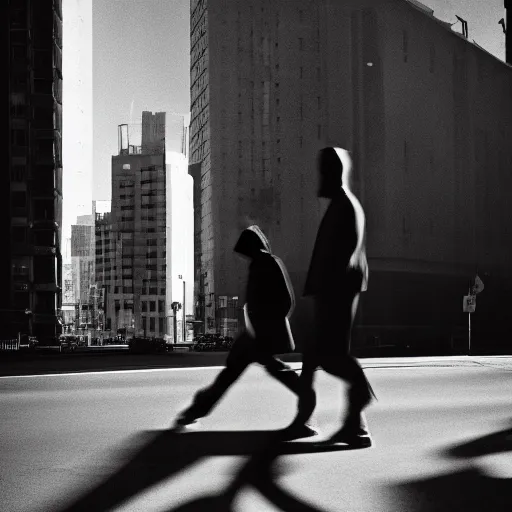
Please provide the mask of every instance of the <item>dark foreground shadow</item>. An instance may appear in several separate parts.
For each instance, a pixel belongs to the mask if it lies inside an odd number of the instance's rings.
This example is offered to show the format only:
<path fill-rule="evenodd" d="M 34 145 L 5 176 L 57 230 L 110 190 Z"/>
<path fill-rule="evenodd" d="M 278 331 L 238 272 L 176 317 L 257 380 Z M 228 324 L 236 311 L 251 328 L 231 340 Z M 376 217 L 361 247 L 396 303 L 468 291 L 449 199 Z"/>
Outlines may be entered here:
<path fill-rule="evenodd" d="M 240 467 L 230 484 L 213 495 L 203 496 L 173 508 L 169 508 L 168 512 L 178 512 L 208 511 L 229 512 L 234 511 L 233 503 L 242 487 L 251 486 L 256 489 L 271 502 L 283 511 L 298 512 L 323 512 L 320 508 L 307 504 L 280 487 L 277 482 L 278 477 L 283 475 L 285 469 L 276 461 L 280 455 L 289 454 L 314 453 L 324 451 L 339 451 L 348 448 L 343 446 L 327 446 L 310 442 L 300 442 L 282 443 L 280 431 L 239 431 L 185 432 L 168 430 L 144 432 L 135 437 L 129 445 L 141 447 L 114 474 L 93 490 L 65 508 L 61 512 L 93 511 L 97 512 L 109 510 L 154 485 L 185 470 L 192 464 L 204 458 L 215 456 L 249 456 L 248 460 Z"/>
<path fill-rule="evenodd" d="M 512 428 L 508 428 L 444 450 L 442 454 L 447 457 L 468 460 L 468 464 L 465 469 L 420 480 L 407 482 L 391 487 L 389 498 L 396 510 L 402 510 L 410 512 L 479 512 L 483 511 L 494 512 L 512 512 L 512 478 L 499 478 L 486 475 L 477 467 L 475 457 L 512 451 Z"/>

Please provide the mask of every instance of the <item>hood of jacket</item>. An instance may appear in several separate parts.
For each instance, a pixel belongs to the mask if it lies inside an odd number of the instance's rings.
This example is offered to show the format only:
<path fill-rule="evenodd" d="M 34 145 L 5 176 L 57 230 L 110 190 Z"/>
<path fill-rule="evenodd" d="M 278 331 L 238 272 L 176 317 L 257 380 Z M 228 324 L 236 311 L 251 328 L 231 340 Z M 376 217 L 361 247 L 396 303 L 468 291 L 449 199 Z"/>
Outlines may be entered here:
<path fill-rule="evenodd" d="M 258 255 L 261 251 L 265 251 L 271 253 L 270 243 L 259 227 L 253 224 L 242 232 L 234 248 L 234 251 L 251 259 Z"/>

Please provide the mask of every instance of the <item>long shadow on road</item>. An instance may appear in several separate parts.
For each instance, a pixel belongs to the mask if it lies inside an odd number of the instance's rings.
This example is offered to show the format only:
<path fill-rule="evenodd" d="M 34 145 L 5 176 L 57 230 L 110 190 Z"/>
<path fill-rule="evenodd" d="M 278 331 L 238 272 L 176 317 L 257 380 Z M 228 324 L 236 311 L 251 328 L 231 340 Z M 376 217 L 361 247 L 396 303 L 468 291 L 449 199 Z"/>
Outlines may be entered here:
<path fill-rule="evenodd" d="M 478 466 L 478 458 L 487 455 L 497 454 L 512 451 L 512 428 L 507 428 L 450 448 L 440 453 L 445 457 L 468 461 L 467 467 L 463 469 L 442 475 L 436 475 L 420 480 L 406 482 L 389 488 L 389 498 L 396 510 L 406 510 L 410 512 L 508 512 L 512 511 L 512 478 L 499 478 L 485 474 Z"/>
<path fill-rule="evenodd" d="M 277 478 L 283 474 L 283 469 L 276 460 L 280 455 L 310 453 L 325 451 L 339 451 L 348 448 L 341 445 L 335 446 L 327 446 L 310 442 L 302 442 L 282 443 L 280 431 L 241 431 L 181 432 L 173 430 L 143 432 L 137 444 L 142 446 L 131 459 L 100 485 L 60 511 L 63 512 L 93 511 L 97 512 L 111 509 L 163 480 L 180 473 L 201 459 L 216 456 L 249 456 L 247 462 L 243 464 L 227 487 L 213 495 L 203 496 L 168 510 L 168 512 L 193 512 L 207 511 L 230 512 L 234 510 L 233 503 L 240 490 L 248 486 L 255 488 L 271 502 L 283 511 L 298 512 L 322 512 L 322 509 L 306 503 L 279 486 Z"/>

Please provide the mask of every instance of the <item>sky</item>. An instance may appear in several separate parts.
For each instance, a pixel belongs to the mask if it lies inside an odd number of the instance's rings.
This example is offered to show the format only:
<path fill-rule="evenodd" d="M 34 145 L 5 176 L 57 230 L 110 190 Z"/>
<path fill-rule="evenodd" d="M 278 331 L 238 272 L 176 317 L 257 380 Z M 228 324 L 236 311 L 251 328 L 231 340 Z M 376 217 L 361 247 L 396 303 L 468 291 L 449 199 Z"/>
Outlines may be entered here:
<path fill-rule="evenodd" d="M 68 7 L 67 27 L 72 26 L 70 18 L 76 15 L 68 6 L 85 6 L 92 1 L 92 109 L 87 102 L 86 107 L 92 116 L 92 147 L 86 142 L 92 153 L 91 158 L 82 160 L 87 166 L 66 166 L 64 182 L 64 224 L 74 222 L 74 212 L 79 210 L 78 204 L 98 200 L 111 199 L 111 156 L 118 153 L 118 125 L 124 123 L 140 124 L 142 110 L 173 112 L 179 114 L 187 114 L 190 108 L 189 75 L 189 30 L 190 0 L 68 0 L 64 0 L 64 20 L 66 24 L 66 3 Z M 505 53 L 504 33 L 498 22 L 504 15 L 503 0 L 423 0 L 424 4 L 433 9 L 436 17 L 449 22 L 455 22 L 457 14 L 468 22 L 469 38 L 503 61 Z M 64 65 L 71 59 L 77 59 L 71 44 L 84 44 L 84 39 L 68 37 L 65 23 L 64 38 Z M 72 183 L 82 183 L 89 178 L 89 186 L 81 201 L 76 201 L 74 194 L 66 194 L 66 182 L 69 190 Z M 64 114 L 72 112 L 76 106 L 65 103 Z M 73 139 L 64 133 L 64 144 L 70 144 Z M 88 102 L 77 95 L 74 100 Z M 69 71 L 68 82 L 72 77 L 73 71 Z M 75 130 L 79 135 L 79 128 L 75 122 Z M 90 213 L 90 209 L 76 214 Z M 66 75 L 63 82 L 66 93 Z M 460 23 L 453 27 L 460 30 Z M 75 191 L 81 188 L 73 184 Z"/>

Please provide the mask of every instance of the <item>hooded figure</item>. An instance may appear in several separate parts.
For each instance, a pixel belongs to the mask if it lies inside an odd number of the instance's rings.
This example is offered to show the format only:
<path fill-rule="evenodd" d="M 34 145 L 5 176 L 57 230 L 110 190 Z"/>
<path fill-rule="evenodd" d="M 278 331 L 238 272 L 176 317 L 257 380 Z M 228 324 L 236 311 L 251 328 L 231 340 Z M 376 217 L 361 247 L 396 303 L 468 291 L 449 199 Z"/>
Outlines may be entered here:
<path fill-rule="evenodd" d="M 276 354 L 292 352 L 295 347 L 288 320 L 295 306 L 295 298 L 289 277 L 282 261 L 276 256 L 271 254 L 271 249 L 268 240 L 258 226 L 253 225 L 243 231 L 235 246 L 234 251 L 251 260 L 247 282 L 246 295 L 246 302 L 244 308 L 246 327 L 253 338 L 257 340 L 257 350 L 270 354 Z"/>
<path fill-rule="evenodd" d="M 315 408 L 316 399 L 313 387 L 314 370 L 319 367 L 348 383 L 348 410 L 341 428 L 331 439 L 332 443 L 342 442 L 357 447 L 370 446 L 372 442 L 362 412 L 371 400 L 373 393 L 360 365 L 349 353 L 351 333 L 360 293 L 368 288 L 368 268 L 365 249 L 365 218 L 363 208 L 351 190 L 352 166 L 348 152 L 340 148 L 329 147 L 322 150 L 318 157 L 319 186 L 317 195 L 331 200 L 319 227 L 305 285 L 304 296 L 310 296 L 314 299 L 315 335 L 304 347 L 298 412 L 294 422 L 286 429 L 289 440 L 317 434 L 307 423 Z"/>
<path fill-rule="evenodd" d="M 177 417 L 176 426 L 182 427 L 196 422 L 198 418 L 206 416 L 229 388 L 238 378 L 249 364 L 256 362 L 264 366 L 267 372 L 295 393 L 299 393 L 299 376 L 287 365 L 274 355 L 294 351 L 294 343 L 288 319 L 292 312 L 295 304 L 293 290 L 286 270 L 281 260 L 272 254 L 268 240 L 258 226 L 253 225 L 243 231 L 233 251 L 250 260 L 244 309 L 246 328 L 235 341 L 228 356 L 225 367 L 210 386 L 197 392 L 191 405 Z"/>

